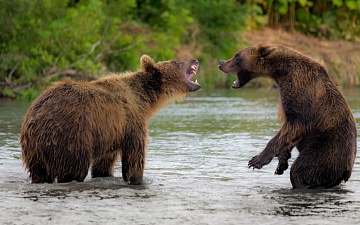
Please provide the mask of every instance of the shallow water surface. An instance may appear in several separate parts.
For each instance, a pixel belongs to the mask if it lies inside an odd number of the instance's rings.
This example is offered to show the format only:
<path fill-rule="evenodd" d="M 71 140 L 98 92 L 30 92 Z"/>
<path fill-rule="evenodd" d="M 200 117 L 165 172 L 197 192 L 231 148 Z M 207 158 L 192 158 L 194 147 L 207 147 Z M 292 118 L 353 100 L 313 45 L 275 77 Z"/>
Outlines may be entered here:
<path fill-rule="evenodd" d="M 150 133 L 147 162 L 144 177 L 144 184 L 139 186 L 130 186 L 122 181 L 120 162 L 116 168 L 115 177 L 91 179 L 89 175 L 83 183 L 74 182 L 65 184 L 31 184 L 22 165 L 18 140 L 23 116 L 30 104 L 13 101 L 0 101 L 0 224 L 7 224 L 148 224 L 318 224 L 360 224 L 360 167 L 358 154 L 352 176 L 349 181 L 335 188 L 326 190 L 292 190 L 288 170 L 281 176 L 273 175 L 277 165 L 277 158 L 260 170 L 251 170 L 247 168 L 247 161 L 259 153 L 280 128 L 280 124 L 277 119 L 278 94 L 276 90 L 254 90 L 242 89 L 238 90 L 207 92 L 202 91 L 189 95 L 184 102 L 168 106 L 160 111 L 150 122 Z M 344 90 L 358 124 L 360 121 L 360 90 Z M 297 150 L 294 149 L 290 165 L 297 156 Z"/>

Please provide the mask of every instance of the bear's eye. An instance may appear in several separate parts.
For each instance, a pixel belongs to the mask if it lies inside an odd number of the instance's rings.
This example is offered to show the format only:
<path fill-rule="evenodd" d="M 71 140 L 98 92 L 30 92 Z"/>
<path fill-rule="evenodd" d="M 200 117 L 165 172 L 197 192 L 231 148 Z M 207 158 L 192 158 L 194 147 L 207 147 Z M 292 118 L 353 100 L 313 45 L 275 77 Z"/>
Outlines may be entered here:
<path fill-rule="evenodd" d="M 177 62 L 173 60 L 174 61 L 171 61 L 172 66 L 173 65 L 176 65 L 177 63 Z"/>

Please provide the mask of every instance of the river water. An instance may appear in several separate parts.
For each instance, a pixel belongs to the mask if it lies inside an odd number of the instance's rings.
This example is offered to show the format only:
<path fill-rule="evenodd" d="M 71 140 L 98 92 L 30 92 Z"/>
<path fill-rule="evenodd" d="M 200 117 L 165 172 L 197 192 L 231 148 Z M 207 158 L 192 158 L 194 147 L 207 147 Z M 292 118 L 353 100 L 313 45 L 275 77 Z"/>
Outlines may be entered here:
<path fill-rule="evenodd" d="M 160 111 L 150 122 L 150 135 L 147 160 L 144 177 L 144 184 L 139 186 L 130 186 L 122 181 L 120 162 L 116 168 L 115 177 L 111 178 L 91 179 L 89 175 L 83 183 L 74 182 L 65 184 L 31 184 L 22 165 L 18 140 L 23 116 L 30 104 L 16 101 L 0 101 L 0 224 L 147 224 L 298 224 L 360 224 L 360 162 L 358 154 L 352 176 L 349 181 L 335 188 L 326 190 L 292 190 L 288 170 L 281 176 L 273 175 L 277 165 L 277 158 L 260 170 L 247 169 L 247 161 L 259 153 L 281 127 L 277 117 L 278 94 L 276 90 L 257 90 L 243 89 L 210 92 L 202 91 L 189 95 L 184 102 L 168 106 Z M 360 124 L 360 90 L 343 90 L 350 104 L 358 124 Z M 294 148 L 290 166 L 296 156 L 298 151 Z"/>

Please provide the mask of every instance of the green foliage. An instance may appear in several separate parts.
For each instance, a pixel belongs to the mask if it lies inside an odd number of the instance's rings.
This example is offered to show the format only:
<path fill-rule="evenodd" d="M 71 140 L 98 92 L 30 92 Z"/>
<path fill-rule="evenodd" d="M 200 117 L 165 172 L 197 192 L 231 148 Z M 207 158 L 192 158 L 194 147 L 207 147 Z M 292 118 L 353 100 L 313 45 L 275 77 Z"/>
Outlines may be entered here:
<path fill-rule="evenodd" d="M 0 83 L 1 95 L 31 100 L 45 87 L 51 82 L 69 75 L 75 79 L 93 79 L 110 72 L 133 70 L 139 67 L 139 59 L 142 54 L 148 54 L 156 61 L 166 60 L 178 57 L 191 55 L 200 61 L 201 69 L 198 75 L 199 82 L 207 88 L 228 86 L 228 78 L 217 71 L 218 60 L 231 57 L 238 48 L 243 47 L 241 31 L 245 29 L 257 29 L 266 25 L 300 30 L 305 33 L 328 38 L 340 38 L 352 40 L 360 35 L 360 0 L 212 0 L 91 0 L 0 0 Z"/>
<path fill-rule="evenodd" d="M 173 0 L 169 1 L 151 0 L 46 0 L 16 0 L 12 1 L 0 0 L 0 16 L 5 19 L 0 20 L 1 31 L 0 36 L 1 43 L 0 54 L 0 85 L 7 87 L 2 95 L 23 95 L 25 99 L 35 96 L 36 92 L 31 89 L 37 87 L 45 87 L 52 81 L 60 79 L 65 76 L 81 79 L 86 79 L 100 76 L 109 71 L 116 71 L 133 70 L 139 66 L 139 59 L 142 54 L 148 54 L 157 61 L 170 59 L 175 57 L 181 46 L 190 44 L 194 27 L 198 30 L 196 41 L 203 50 L 196 56 L 208 61 L 215 57 L 230 56 L 236 43 L 239 30 L 245 26 L 242 17 L 244 12 L 236 0 L 226 1 L 191 1 Z M 16 88 L 24 86 L 29 88 Z"/>
<path fill-rule="evenodd" d="M 16 98 L 16 93 L 15 95 L 14 91 L 7 87 L 5 87 L 2 91 L 2 95 L 6 97 L 15 98 Z"/>
<path fill-rule="evenodd" d="M 22 95 L 17 96 L 17 98 L 23 101 L 29 102 L 35 99 L 40 93 L 39 94 L 39 89 L 35 87 L 29 87 L 31 88 L 25 90 L 20 94 Z"/>
<path fill-rule="evenodd" d="M 296 29 L 304 33 L 326 38 L 331 39 L 340 39 L 353 40 L 360 35 L 360 0 L 330 0 L 326 1 L 320 0 L 250 0 L 244 2 L 250 3 L 255 6 L 260 6 L 262 10 L 256 10 L 256 16 L 251 16 L 256 18 L 261 16 L 266 17 L 268 21 L 268 25 L 275 27 L 284 27 L 287 29 L 292 30 Z"/>
<path fill-rule="evenodd" d="M 199 34 L 199 39 L 200 43 L 206 43 L 206 48 L 204 48 L 204 52 L 211 54 L 220 54 L 219 57 L 225 56 L 229 56 L 229 54 L 233 54 L 233 50 L 236 44 L 238 32 L 244 28 L 244 8 L 234 0 L 224 1 L 215 1 L 199 0 L 197 1 L 189 1 L 188 6 L 194 18 L 201 30 Z"/>
<path fill-rule="evenodd" d="M 333 0 L 328 2 L 324 1 L 313 6 L 315 7 L 301 8 L 297 9 L 297 14 L 296 18 L 299 23 L 296 27 L 299 31 L 317 36 L 325 37 L 329 39 L 340 39 L 353 40 L 360 35 L 360 17 L 359 19 L 360 12 L 360 0 L 352 1 Z M 316 9 L 316 11 L 314 12 L 311 11 Z"/>
<path fill-rule="evenodd" d="M 12 1 L 0 0 L 0 13 L 5 20 L 0 20 L 1 31 L 0 36 L 1 43 L 0 54 L 1 61 L 0 66 L 0 79 L 5 80 L 8 86 L 12 87 L 29 83 L 33 86 L 46 80 L 48 76 L 63 74 L 68 75 L 65 71 L 70 71 L 80 74 L 86 74 L 92 76 L 98 76 L 100 70 L 106 62 L 100 55 L 109 48 L 109 43 L 118 43 L 116 37 L 120 35 L 117 25 L 123 18 L 127 18 L 128 14 L 135 5 L 135 0 L 119 1 L 109 1 L 106 5 L 104 1 L 92 0 L 85 1 L 57 0 L 50 1 L 44 0 L 16 0 Z M 131 44 L 132 39 L 122 43 L 124 47 Z M 119 12 L 114 11 L 115 7 L 121 9 Z"/>
<path fill-rule="evenodd" d="M 234 53 L 234 49 L 238 49 L 241 38 L 240 31 L 246 28 L 245 20 L 246 10 L 246 6 L 238 3 L 239 2 L 234 0 L 222 1 L 216 1 L 199 0 L 195 1 L 187 1 L 186 7 L 190 9 L 195 21 L 193 25 L 188 28 L 188 34 L 196 34 L 196 38 L 189 38 L 193 35 L 189 35 L 187 39 L 184 40 L 186 44 L 190 45 L 194 42 L 196 42 L 196 49 L 201 49 L 202 54 L 199 57 L 201 68 L 200 74 L 198 76 L 202 84 L 209 88 L 224 86 L 228 81 L 227 77 L 217 71 L 217 66 L 219 59 L 223 59 L 230 58 Z"/>

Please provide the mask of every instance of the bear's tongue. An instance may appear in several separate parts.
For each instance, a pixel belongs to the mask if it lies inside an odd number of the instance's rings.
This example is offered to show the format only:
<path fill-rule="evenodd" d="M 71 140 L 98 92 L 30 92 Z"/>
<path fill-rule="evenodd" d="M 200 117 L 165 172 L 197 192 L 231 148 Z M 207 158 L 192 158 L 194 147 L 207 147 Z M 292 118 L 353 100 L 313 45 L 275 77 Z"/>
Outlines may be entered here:
<path fill-rule="evenodd" d="M 195 64 L 191 66 L 188 70 L 185 75 L 188 80 L 192 82 L 191 79 L 195 76 L 198 69 L 197 65 Z M 197 79 L 195 82 L 196 83 L 197 83 Z"/>
<path fill-rule="evenodd" d="M 232 88 L 236 89 L 240 88 L 240 82 L 238 78 L 237 80 L 233 82 L 232 87 Z"/>
<path fill-rule="evenodd" d="M 192 65 L 189 70 L 188 70 L 186 74 L 186 78 L 189 80 L 191 80 L 191 79 L 196 73 L 197 68 L 196 65 Z"/>

